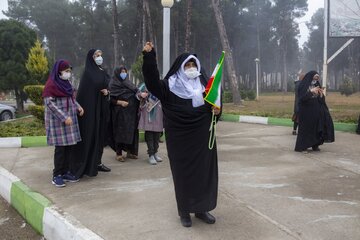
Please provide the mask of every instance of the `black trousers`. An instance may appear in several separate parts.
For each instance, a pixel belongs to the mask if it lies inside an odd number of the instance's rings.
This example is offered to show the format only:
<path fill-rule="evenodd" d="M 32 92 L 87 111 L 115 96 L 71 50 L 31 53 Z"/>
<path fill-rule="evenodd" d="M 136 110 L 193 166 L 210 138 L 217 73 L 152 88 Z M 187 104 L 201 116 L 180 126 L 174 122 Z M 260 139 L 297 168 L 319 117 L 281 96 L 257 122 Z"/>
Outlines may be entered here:
<path fill-rule="evenodd" d="M 55 146 L 54 157 L 54 163 L 53 176 L 63 175 L 64 174 L 68 171 L 70 170 L 70 150 L 72 146 Z"/>
<path fill-rule="evenodd" d="M 360 116 L 359 114 L 358 124 L 356 132 L 358 134 L 360 134 Z"/>
<path fill-rule="evenodd" d="M 145 140 L 147 144 L 148 149 L 147 151 L 149 156 L 153 155 L 158 152 L 159 145 L 159 141 L 161 133 L 162 132 L 145 131 Z"/>

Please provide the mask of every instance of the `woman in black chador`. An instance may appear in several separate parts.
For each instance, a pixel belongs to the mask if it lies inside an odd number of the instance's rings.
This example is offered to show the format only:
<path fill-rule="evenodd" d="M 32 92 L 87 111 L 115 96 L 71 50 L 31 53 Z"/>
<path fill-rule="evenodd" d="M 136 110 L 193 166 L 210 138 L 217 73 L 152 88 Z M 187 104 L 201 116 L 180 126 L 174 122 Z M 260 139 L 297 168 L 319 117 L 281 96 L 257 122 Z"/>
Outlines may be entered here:
<path fill-rule="evenodd" d="M 79 118 L 79 124 L 82 141 L 75 145 L 71 152 L 71 159 L 73 164 L 74 172 L 78 178 L 84 176 L 82 175 L 96 176 L 99 171 L 109 172 L 111 170 L 101 163 L 102 155 L 108 128 L 109 114 L 109 92 L 107 89 L 110 78 L 106 71 L 101 67 L 103 60 L 101 50 L 90 49 L 88 53 L 85 65 L 85 69 L 80 81 L 76 99 L 84 109 L 84 115 Z"/>
<path fill-rule="evenodd" d="M 332 119 L 325 101 L 325 96 L 319 80 L 320 77 L 316 71 L 309 71 L 301 82 L 298 89 L 299 107 L 299 128 L 295 147 L 295 151 L 301 152 L 306 150 L 311 147 L 315 151 L 319 151 L 319 145 L 321 145 L 325 142 L 334 142 L 334 128 Z"/>
<path fill-rule="evenodd" d="M 212 106 L 204 102 L 203 97 L 206 84 L 207 78 L 201 70 L 200 63 L 196 56 L 186 53 L 182 54 L 176 59 L 168 73 L 162 81 L 160 80 L 157 65 L 155 52 L 151 43 L 148 42 L 144 47 L 143 55 L 143 73 L 147 89 L 158 98 L 160 99 L 163 109 L 164 115 L 164 124 L 167 148 L 175 189 L 176 198 L 178 210 L 181 222 L 184 227 L 190 227 L 192 224 L 190 213 L 195 213 L 195 217 L 199 218 L 205 222 L 210 224 L 215 223 L 215 218 L 208 212 L 214 209 L 217 203 L 218 183 L 218 171 L 216 143 L 211 151 L 208 146 L 209 138 L 209 129 L 212 117 Z M 215 114 L 220 115 L 220 110 L 214 109 Z"/>
<path fill-rule="evenodd" d="M 139 98 L 147 96 L 147 93 L 141 93 L 138 89 L 127 77 L 127 69 L 122 66 L 115 69 L 113 78 L 110 83 L 109 87 L 111 100 L 111 140 L 112 146 L 116 152 L 116 159 L 121 162 L 126 161 L 122 155 L 122 151 L 127 151 L 127 158 L 138 159 L 138 145 L 139 139 L 138 137 L 139 133 L 138 129 L 139 115 Z"/>

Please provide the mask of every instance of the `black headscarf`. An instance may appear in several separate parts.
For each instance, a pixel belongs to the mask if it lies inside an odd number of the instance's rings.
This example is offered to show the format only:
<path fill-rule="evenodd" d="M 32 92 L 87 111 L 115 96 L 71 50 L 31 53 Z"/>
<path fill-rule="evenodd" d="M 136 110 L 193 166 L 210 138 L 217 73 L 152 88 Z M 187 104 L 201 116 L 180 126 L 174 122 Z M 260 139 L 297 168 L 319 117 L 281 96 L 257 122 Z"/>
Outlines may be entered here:
<path fill-rule="evenodd" d="M 192 55 L 196 57 L 198 56 L 196 54 L 184 53 L 183 53 L 176 58 L 174 62 L 164 79 L 168 79 L 178 71 L 184 61 L 191 55 Z M 206 86 L 208 79 L 207 75 L 205 73 L 204 69 L 201 67 L 200 71 L 201 75 L 199 76 L 201 83 L 205 86 Z"/>
<path fill-rule="evenodd" d="M 300 83 L 298 91 L 299 97 L 300 100 L 307 92 L 309 88 L 312 85 L 313 77 L 319 73 L 313 70 L 311 71 L 310 71 L 305 75 L 303 80 Z M 320 81 L 319 83 L 319 87 L 321 87 Z"/>
<path fill-rule="evenodd" d="M 127 70 L 124 66 L 119 66 L 121 67 L 116 67 L 114 71 L 114 75 L 109 85 L 110 95 L 111 96 L 116 97 L 121 96 L 122 99 L 125 100 L 136 93 L 138 89 L 127 77 L 124 79 L 120 78 L 120 73 L 125 69 L 127 73 Z"/>

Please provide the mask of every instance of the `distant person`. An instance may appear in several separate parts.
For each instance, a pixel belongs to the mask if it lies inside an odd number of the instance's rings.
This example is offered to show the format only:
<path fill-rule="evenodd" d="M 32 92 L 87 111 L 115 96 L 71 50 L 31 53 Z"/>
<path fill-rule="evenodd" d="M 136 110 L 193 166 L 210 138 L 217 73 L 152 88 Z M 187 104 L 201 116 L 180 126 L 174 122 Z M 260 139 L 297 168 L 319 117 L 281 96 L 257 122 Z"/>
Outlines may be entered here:
<path fill-rule="evenodd" d="M 84 72 L 81 78 L 76 98 L 83 108 L 86 114 L 83 117 L 79 118 L 79 124 L 82 141 L 72 148 L 71 158 L 74 163 L 75 176 L 82 178 L 84 174 L 91 177 L 97 176 L 98 171 L 108 172 L 112 170 L 101 163 L 101 159 L 103 153 L 103 149 L 106 144 L 105 140 L 107 136 L 110 110 L 109 103 L 109 92 L 107 88 L 109 83 L 110 77 L 102 67 L 103 59 L 101 50 L 90 49 L 87 55 Z"/>
<path fill-rule="evenodd" d="M 324 90 L 319 81 L 320 77 L 316 71 L 309 71 L 304 77 L 299 86 L 298 94 L 299 104 L 299 128 L 295 147 L 295 151 L 302 152 L 311 147 L 313 151 L 320 151 L 319 146 L 326 142 L 334 142 L 335 140 L 333 122 L 327 106 L 325 100 Z"/>
<path fill-rule="evenodd" d="M 115 69 L 113 78 L 109 84 L 111 103 L 111 132 L 114 150 L 116 151 L 116 159 L 121 162 L 126 161 L 122 153 L 123 151 L 127 152 L 126 157 L 132 159 L 138 159 L 139 132 L 138 129 L 139 115 L 139 100 L 146 97 L 148 93 L 141 93 L 137 87 L 129 80 L 127 70 L 125 67 L 122 66 Z"/>
<path fill-rule="evenodd" d="M 358 123 L 358 124 L 356 132 L 358 134 L 360 134 L 360 116 L 359 114 Z"/>
<path fill-rule="evenodd" d="M 147 145 L 147 152 L 149 156 L 148 160 L 151 165 L 155 165 L 159 162 L 162 162 L 162 158 L 160 157 L 158 153 L 160 137 L 162 133 L 163 129 L 163 114 L 161 104 L 159 100 L 155 96 L 148 92 L 144 82 L 139 88 L 141 92 L 145 92 L 149 94 L 148 97 L 140 102 L 140 118 L 139 122 L 138 129 L 145 131 L 145 141 Z"/>
<path fill-rule="evenodd" d="M 52 70 L 48 78 L 42 95 L 44 99 L 45 107 L 45 125 L 48 145 L 55 146 L 53 175 L 52 182 L 56 187 L 65 187 L 65 181 L 76 182 L 79 180 L 70 170 L 70 150 L 71 146 L 77 144 L 81 139 L 78 122 L 77 113 L 81 116 L 84 114 L 84 110 L 76 100 L 74 99 L 73 94 L 74 89 L 70 82 L 72 68 L 67 60 L 58 60 L 54 65 Z"/>
<path fill-rule="evenodd" d="M 297 134 L 298 120 L 299 105 L 298 94 L 298 90 L 300 83 L 303 79 L 305 75 L 306 74 L 300 73 L 296 81 L 295 82 L 295 91 L 294 89 L 295 95 L 294 108 L 294 112 L 292 117 L 293 125 L 293 129 L 292 134 L 295 135 Z"/>
<path fill-rule="evenodd" d="M 209 128 L 212 121 L 212 111 L 219 116 L 221 109 L 214 108 L 203 99 L 206 84 L 208 79 L 201 68 L 200 62 L 196 56 L 188 53 L 184 53 L 177 57 L 169 71 L 162 81 L 160 80 L 155 51 L 153 47 L 152 43 L 148 42 L 144 47 L 143 52 L 143 66 L 142 68 L 146 86 L 150 92 L 160 99 L 164 115 L 164 124 L 166 139 L 166 144 L 174 183 L 178 212 L 181 223 L 184 227 L 192 227 L 192 221 L 189 213 L 194 213 L 196 217 L 209 224 L 215 223 L 216 219 L 208 212 L 216 208 L 217 203 L 218 187 L 218 174 L 217 153 L 216 142 L 211 150 L 208 146 L 209 140 Z"/>

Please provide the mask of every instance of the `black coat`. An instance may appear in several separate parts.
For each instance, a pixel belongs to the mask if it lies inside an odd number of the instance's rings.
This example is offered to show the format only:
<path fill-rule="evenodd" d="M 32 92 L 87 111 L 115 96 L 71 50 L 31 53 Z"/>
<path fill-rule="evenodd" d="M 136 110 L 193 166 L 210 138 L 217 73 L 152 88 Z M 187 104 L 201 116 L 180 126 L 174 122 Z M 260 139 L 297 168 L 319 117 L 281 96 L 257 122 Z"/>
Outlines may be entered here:
<path fill-rule="evenodd" d="M 120 79 L 119 75 L 121 71 L 120 68 L 116 68 L 112 81 L 110 82 L 109 89 L 111 93 L 111 132 L 113 143 L 114 141 L 113 147 L 114 151 L 116 149 L 115 145 L 123 144 L 127 145 L 127 149 L 122 150 L 129 150 L 133 154 L 138 155 L 138 138 L 139 130 L 138 132 L 139 112 L 139 101 L 136 96 L 138 90 L 136 86 L 131 82 L 127 79 L 124 80 Z M 122 100 L 128 102 L 128 107 L 123 107 L 116 104 L 117 100 Z"/>
<path fill-rule="evenodd" d="M 96 176 L 98 172 L 97 167 L 101 162 L 104 146 L 106 145 L 105 141 L 108 127 L 110 109 L 108 96 L 104 96 L 100 91 L 102 89 L 106 89 L 108 86 L 110 78 L 106 71 L 98 67 L 93 59 L 93 55 L 96 49 L 92 49 L 88 52 L 84 72 L 81 79 L 77 94 L 76 99 L 83 108 L 84 110 L 84 115 L 79 118 L 79 124 L 82 141 L 73 147 L 71 152 L 72 172 L 78 177 L 82 177 L 84 174 L 90 176 Z"/>
<path fill-rule="evenodd" d="M 143 73 L 146 86 L 161 102 L 164 114 L 164 124 L 167 148 L 175 189 L 177 204 L 179 213 L 202 212 L 209 211 L 215 208 L 217 203 L 218 185 L 218 170 L 216 142 L 212 150 L 208 149 L 209 133 L 209 128 L 212 116 L 211 107 L 208 103 L 196 108 L 192 106 L 192 100 L 178 97 L 169 90 L 168 78 L 176 72 L 182 62 L 186 59 L 189 54 L 184 54 L 178 57 L 164 80 L 160 81 L 156 60 L 156 56 L 153 49 L 150 53 L 144 52 Z M 200 78 L 203 85 L 205 86 L 207 78 L 203 74 Z"/>
<path fill-rule="evenodd" d="M 325 142 L 334 142 L 335 138 L 334 133 L 334 127 L 332 119 L 325 101 L 325 96 L 315 96 L 310 92 L 309 88 L 312 87 L 312 82 L 313 76 L 318 72 L 312 71 L 305 75 L 304 79 L 300 83 L 298 91 L 299 103 L 299 126 L 297 138 L 295 147 L 295 151 L 305 151 L 307 148 L 322 144 Z"/>

